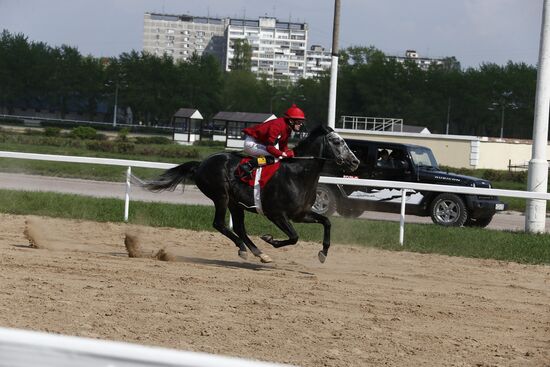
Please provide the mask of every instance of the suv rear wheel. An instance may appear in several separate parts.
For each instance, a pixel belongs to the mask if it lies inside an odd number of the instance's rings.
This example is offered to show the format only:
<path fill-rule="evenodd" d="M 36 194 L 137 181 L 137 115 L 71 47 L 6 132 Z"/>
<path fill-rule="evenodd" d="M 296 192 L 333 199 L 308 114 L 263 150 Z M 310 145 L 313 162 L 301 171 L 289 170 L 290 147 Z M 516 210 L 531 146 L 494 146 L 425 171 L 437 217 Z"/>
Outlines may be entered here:
<path fill-rule="evenodd" d="M 333 192 L 328 186 L 323 184 L 319 184 L 317 188 L 316 195 L 316 200 L 312 206 L 312 210 L 317 213 L 326 216 L 331 216 L 335 212 L 337 204 L 336 203 L 336 197 Z"/>
<path fill-rule="evenodd" d="M 468 215 L 466 207 L 463 200 L 458 195 L 447 193 L 436 195 L 430 206 L 430 214 L 433 222 L 443 226 L 455 226 L 459 227 L 464 225 L 468 219 Z"/>

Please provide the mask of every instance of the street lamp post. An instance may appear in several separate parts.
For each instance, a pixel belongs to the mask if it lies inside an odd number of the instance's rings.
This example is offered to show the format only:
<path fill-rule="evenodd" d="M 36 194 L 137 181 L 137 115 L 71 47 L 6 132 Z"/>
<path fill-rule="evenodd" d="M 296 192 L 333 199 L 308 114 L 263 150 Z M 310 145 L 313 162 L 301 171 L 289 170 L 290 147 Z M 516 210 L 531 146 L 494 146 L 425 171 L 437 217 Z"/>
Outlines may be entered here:
<path fill-rule="evenodd" d="M 508 98 L 512 95 L 512 91 L 506 91 L 502 93 L 500 98 L 498 102 L 493 102 L 491 107 L 487 108 L 490 109 L 488 110 L 495 111 L 499 106 L 501 110 L 500 133 L 500 139 L 503 139 L 504 123 L 505 108 L 508 107 L 512 109 L 518 109 L 518 105 L 514 102 L 508 102 Z"/>
<path fill-rule="evenodd" d="M 504 121 L 504 114 L 505 106 L 503 102 L 501 105 L 501 118 L 500 135 L 500 139 L 503 139 L 503 135 Z"/>
<path fill-rule="evenodd" d="M 117 108 L 118 100 L 118 94 L 119 84 L 117 80 L 115 87 L 115 99 L 113 117 L 113 127 L 116 127 L 117 121 L 117 112 L 118 106 Z"/>

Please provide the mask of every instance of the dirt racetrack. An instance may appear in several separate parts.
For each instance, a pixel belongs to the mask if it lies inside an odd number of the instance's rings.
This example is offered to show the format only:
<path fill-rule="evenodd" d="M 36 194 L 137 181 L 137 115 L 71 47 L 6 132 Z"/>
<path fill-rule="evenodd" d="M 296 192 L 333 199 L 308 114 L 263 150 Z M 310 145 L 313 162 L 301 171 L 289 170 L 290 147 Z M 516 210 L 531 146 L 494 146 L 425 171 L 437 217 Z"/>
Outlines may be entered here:
<path fill-rule="evenodd" d="M 325 265 L 316 260 L 320 244 L 299 242 L 297 246 L 277 250 L 255 238 L 260 247 L 275 260 L 270 264 L 262 264 L 255 259 L 241 260 L 234 245 L 216 233 L 22 216 L 0 215 L 0 326 L 53 332 L 65 334 L 130 342 L 310 366 L 550 366 L 550 266 L 531 266 L 494 261 L 388 251 L 334 244 Z M 163 247 L 172 261 L 161 261 L 150 258 L 129 258 L 124 246 L 125 234 L 130 232 L 139 238 L 143 253 L 151 255 Z M 31 248 L 24 233 L 26 229 L 39 248 Z"/>

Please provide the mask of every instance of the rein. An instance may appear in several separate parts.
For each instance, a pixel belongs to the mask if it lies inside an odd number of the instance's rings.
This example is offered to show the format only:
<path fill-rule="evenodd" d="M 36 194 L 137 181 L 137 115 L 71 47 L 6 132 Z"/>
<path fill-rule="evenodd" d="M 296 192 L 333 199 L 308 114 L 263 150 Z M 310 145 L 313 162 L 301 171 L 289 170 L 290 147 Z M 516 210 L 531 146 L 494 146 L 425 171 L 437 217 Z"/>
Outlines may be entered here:
<path fill-rule="evenodd" d="M 289 159 L 307 160 L 312 160 L 316 159 L 323 160 L 329 161 L 327 160 L 332 160 L 332 159 L 321 157 L 308 156 L 300 157 L 296 157 L 296 156 Z"/>
<path fill-rule="evenodd" d="M 322 157 L 323 153 L 323 149 L 324 150 L 326 145 L 328 144 L 327 139 L 330 134 L 328 134 L 324 136 L 323 139 L 324 144 L 321 145 L 319 151 L 319 156 L 317 157 L 313 156 L 295 157 L 291 158 L 293 159 L 297 159 L 308 160 L 317 159 L 327 161 L 336 160 L 336 158 L 328 158 Z"/>

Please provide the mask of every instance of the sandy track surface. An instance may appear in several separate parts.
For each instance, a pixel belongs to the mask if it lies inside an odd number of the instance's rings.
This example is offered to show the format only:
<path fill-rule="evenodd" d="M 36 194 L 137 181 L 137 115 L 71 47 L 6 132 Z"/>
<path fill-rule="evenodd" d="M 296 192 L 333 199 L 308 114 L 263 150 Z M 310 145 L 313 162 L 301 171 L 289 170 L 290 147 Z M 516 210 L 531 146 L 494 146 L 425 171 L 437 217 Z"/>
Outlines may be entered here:
<path fill-rule="evenodd" d="M 387 251 L 334 244 L 325 265 L 316 260 L 320 244 L 299 242 L 297 246 L 276 250 L 255 237 L 256 242 L 274 259 L 274 263 L 262 264 L 253 257 L 247 262 L 238 258 L 236 247 L 222 236 L 214 233 L 23 216 L 0 215 L 0 326 L 28 329 L 131 342 L 308 366 L 550 366 L 550 266 L 531 266 L 494 261 Z M 126 232 L 138 238 L 146 258 L 129 258 L 124 246 Z M 160 261 L 147 257 L 162 248 L 171 255 L 173 261 Z M 32 237 L 38 248 L 31 248 L 26 237 Z"/>

